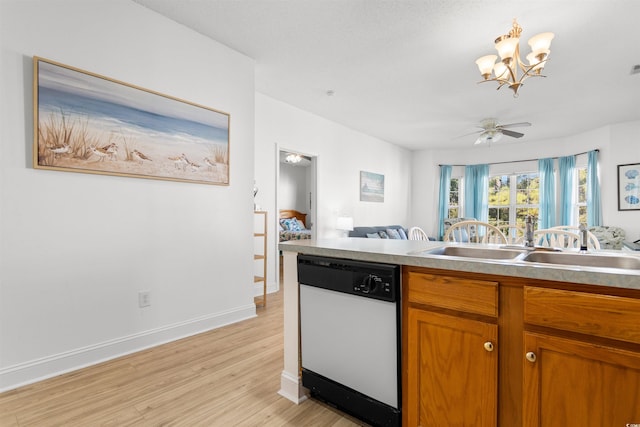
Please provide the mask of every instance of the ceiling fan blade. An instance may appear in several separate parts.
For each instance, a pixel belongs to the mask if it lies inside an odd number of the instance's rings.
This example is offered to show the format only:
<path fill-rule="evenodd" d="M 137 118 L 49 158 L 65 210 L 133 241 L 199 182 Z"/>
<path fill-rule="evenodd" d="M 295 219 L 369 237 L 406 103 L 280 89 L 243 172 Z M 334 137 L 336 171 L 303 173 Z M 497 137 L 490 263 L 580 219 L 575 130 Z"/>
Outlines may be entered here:
<path fill-rule="evenodd" d="M 531 123 L 527 122 L 520 122 L 518 123 L 513 123 L 502 125 L 498 125 L 497 128 L 505 128 L 522 127 L 526 127 L 531 126 Z"/>
<path fill-rule="evenodd" d="M 453 139 L 456 139 L 468 136 L 473 135 L 484 132 L 486 130 L 482 129 L 477 131 L 476 131 L 466 134 L 457 136 Z"/>
<path fill-rule="evenodd" d="M 502 129 L 501 132 L 505 135 L 516 138 L 520 138 L 520 137 L 524 136 L 524 134 L 519 132 L 509 131 L 511 130 Z"/>

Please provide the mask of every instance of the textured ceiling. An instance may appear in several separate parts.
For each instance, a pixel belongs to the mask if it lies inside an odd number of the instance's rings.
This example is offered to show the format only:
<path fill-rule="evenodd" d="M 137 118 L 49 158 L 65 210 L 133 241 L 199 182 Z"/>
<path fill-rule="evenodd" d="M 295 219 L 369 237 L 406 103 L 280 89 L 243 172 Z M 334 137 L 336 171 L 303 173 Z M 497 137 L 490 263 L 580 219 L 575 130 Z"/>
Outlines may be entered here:
<path fill-rule="evenodd" d="M 631 75 L 632 66 L 640 63 L 640 0 L 634 0 L 401 0 L 132 0 L 256 60 L 256 90 L 267 95 L 362 132 L 410 149 L 473 147 L 475 136 L 461 136 L 479 129 L 475 126 L 484 118 L 495 117 L 500 123 L 531 122 L 532 126 L 521 130 L 526 135 L 518 140 L 505 137 L 496 144 L 521 143 L 576 134 L 609 124 L 640 119 L 640 74 Z M 539 32 L 555 32 L 549 61 L 544 71 L 548 78 L 528 79 L 516 99 L 507 87 L 496 91 L 496 83 L 476 84 L 481 78 L 474 62 L 478 57 L 495 52 L 493 40 L 510 29 L 514 16 L 523 28 L 521 47 L 525 55 L 530 51 L 525 41 Z"/>

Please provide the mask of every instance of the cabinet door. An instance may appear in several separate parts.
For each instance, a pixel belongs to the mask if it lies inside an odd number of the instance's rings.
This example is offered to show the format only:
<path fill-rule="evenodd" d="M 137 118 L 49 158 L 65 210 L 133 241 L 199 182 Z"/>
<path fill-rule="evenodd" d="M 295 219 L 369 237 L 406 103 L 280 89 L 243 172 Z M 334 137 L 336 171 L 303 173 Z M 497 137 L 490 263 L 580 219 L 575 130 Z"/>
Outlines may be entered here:
<path fill-rule="evenodd" d="M 409 427 L 418 426 L 431 427 L 454 426 L 495 427 L 497 412 L 497 325 L 417 309 L 408 307 L 407 374 L 407 396 L 404 396 L 407 423 Z"/>
<path fill-rule="evenodd" d="M 539 334 L 525 333 L 524 382 L 523 425 L 527 427 L 550 426 L 565 427 L 587 427 L 620 426 L 640 424 L 640 353 Z"/>

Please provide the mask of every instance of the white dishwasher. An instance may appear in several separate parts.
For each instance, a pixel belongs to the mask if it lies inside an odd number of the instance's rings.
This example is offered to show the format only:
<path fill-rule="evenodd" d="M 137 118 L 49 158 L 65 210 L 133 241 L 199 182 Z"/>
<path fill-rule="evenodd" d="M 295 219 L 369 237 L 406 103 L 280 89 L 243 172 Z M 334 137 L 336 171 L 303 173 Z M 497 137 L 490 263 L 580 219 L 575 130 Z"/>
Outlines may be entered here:
<path fill-rule="evenodd" d="M 375 426 L 401 426 L 400 325 L 400 267 L 395 265 L 304 255 L 298 255 L 298 281 L 300 285 L 300 312 L 302 384 L 310 390 L 311 395 Z"/>

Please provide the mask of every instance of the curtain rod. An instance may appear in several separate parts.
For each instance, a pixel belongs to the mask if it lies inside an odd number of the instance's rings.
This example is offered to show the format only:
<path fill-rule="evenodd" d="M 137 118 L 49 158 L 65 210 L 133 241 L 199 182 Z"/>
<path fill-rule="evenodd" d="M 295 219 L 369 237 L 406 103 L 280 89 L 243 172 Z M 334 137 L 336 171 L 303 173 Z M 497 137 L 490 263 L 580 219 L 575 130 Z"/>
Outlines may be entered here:
<path fill-rule="evenodd" d="M 487 163 L 489 165 L 505 164 L 510 163 L 514 163 L 525 162 L 536 161 L 540 159 L 527 159 L 525 160 L 505 161 L 501 162 L 497 162 Z M 595 151 L 598 152 L 601 150 L 597 149 L 593 149 L 595 150 L 591 150 L 584 152 L 573 154 L 576 156 L 580 155 L 587 154 L 591 151 Z M 447 166 L 466 166 L 468 165 L 452 164 L 450 165 Z M 557 159 L 560 157 L 553 157 L 553 159 Z M 439 164 L 439 166 L 443 166 L 443 164 Z"/>

